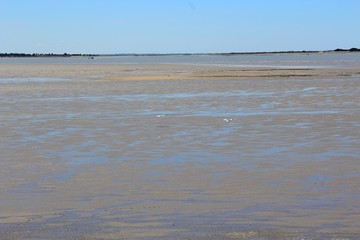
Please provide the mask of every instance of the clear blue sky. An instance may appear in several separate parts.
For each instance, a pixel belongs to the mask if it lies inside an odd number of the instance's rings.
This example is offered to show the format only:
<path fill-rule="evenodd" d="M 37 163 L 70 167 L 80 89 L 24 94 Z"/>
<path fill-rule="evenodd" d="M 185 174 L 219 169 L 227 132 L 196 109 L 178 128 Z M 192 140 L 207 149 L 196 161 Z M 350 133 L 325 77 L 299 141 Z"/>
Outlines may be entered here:
<path fill-rule="evenodd" d="M 360 0 L 354 0 L 0 0 L 0 52 L 52 53 L 191 53 L 295 50 L 323 50 L 341 48 L 360 47 Z"/>

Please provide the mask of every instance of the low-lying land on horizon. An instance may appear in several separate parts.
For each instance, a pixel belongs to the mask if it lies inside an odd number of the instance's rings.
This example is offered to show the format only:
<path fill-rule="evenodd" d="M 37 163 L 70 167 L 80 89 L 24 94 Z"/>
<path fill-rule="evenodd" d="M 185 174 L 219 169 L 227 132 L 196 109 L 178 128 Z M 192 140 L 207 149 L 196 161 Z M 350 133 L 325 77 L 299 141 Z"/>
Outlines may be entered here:
<path fill-rule="evenodd" d="M 298 51 L 297 50 L 291 51 L 275 51 L 265 52 L 267 51 L 261 52 L 239 52 L 217 53 L 146 53 L 138 54 L 140 53 L 112 54 L 94 54 L 88 53 L 90 54 L 72 53 L 30 53 L 0 53 L 0 57 L 79 57 L 83 56 L 84 57 L 107 56 L 157 56 L 180 55 L 225 55 L 223 56 L 232 55 L 245 55 L 268 54 L 301 54 L 328 53 L 335 52 L 339 53 L 340 52 L 344 53 L 349 52 L 360 52 L 360 48 L 340 49 L 339 48 L 334 50 L 326 50 L 310 51 L 306 50 Z"/>

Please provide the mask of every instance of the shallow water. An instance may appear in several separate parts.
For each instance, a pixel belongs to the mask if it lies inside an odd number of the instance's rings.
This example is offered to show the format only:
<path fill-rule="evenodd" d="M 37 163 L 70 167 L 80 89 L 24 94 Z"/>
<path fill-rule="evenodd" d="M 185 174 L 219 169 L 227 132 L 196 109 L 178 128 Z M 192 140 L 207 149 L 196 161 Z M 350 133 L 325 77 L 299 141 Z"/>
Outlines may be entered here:
<path fill-rule="evenodd" d="M 360 97 L 359 79 L 351 77 L 328 79 L 299 78 L 277 79 L 218 79 L 158 81 L 131 81 L 111 82 L 91 80 L 69 80 L 2 82 L 0 91 L 1 113 L 0 121 L 1 135 L 0 190 L 2 231 L 12 230 L 29 239 L 44 236 L 109 238 L 113 236 L 134 239 L 183 238 L 189 235 L 201 239 L 211 236 L 215 239 L 232 239 L 232 234 L 243 232 L 244 239 L 274 239 L 264 235 L 264 229 L 275 236 L 315 237 L 323 240 L 327 234 L 354 239 L 360 235 L 360 188 L 360 132 Z M 69 229 L 68 235 L 60 235 L 63 229 Z M 229 124 L 223 118 L 232 118 Z M 259 235 L 250 235 L 253 230 Z"/>
<path fill-rule="evenodd" d="M 231 56 L 213 55 L 188 55 L 148 56 L 104 56 L 96 57 L 91 60 L 85 57 L 76 57 L 66 58 L 62 57 L 56 58 L 0 58 L 0 64 L 35 64 L 33 63 L 42 64 L 149 64 L 176 64 L 203 65 L 229 67 L 259 67 L 306 68 L 358 68 L 360 64 L 360 53 L 354 53 L 339 54 L 329 53 L 316 53 L 314 54 L 279 54 L 247 55 L 235 55 Z"/>

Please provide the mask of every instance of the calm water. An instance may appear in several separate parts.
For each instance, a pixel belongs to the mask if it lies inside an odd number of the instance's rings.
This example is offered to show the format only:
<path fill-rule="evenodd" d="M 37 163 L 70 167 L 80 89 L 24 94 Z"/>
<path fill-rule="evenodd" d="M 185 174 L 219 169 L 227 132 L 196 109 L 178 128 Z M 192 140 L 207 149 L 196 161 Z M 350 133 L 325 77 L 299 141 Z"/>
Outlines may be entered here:
<path fill-rule="evenodd" d="M 42 211 L 59 214 L 38 221 L 47 227 L 46 231 L 58 234 L 52 224 L 70 227 L 69 220 L 78 227 L 71 236 L 90 230 L 84 226 L 89 225 L 98 232 L 120 234 L 133 231 L 133 238 L 143 239 L 135 234 L 149 229 L 149 222 L 156 223 L 154 228 L 165 232 L 163 237 L 203 236 L 207 234 L 260 229 L 291 230 L 302 234 L 294 236 L 323 236 L 346 236 L 353 240 L 359 235 L 360 183 L 360 90 L 358 77 L 341 77 L 332 79 L 299 78 L 279 79 L 219 79 L 192 81 L 145 81 L 109 82 L 91 80 L 71 81 L 39 79 L 32 81 L 1 82 L 0 95 L 1 108 L 0 173 L 0 222 L 12 214 L 22 216 L 35 215 Z M 204 56 L 144 58 L 129 57 L 93 60 L 99 62 L 140 62 L 155 61 L 161 63 L 181 62 L 201 64 L 315 66 L 359 66 L 359 54 L 348 55 L 284 56 L 208 57 Z M 26 237 L 27 229 L 39 229 L 37 224 L 15 228 Z M 66 61 L 63 59 L 36 59 L 35 61 Z M 26 63 L 27 59 L 5 60 Z M 174 232 L 167 232 L 170 222 Z M 127 227 L 114 223 L 124 221 Z M 85 61 L 81 59 L 67 59 L 67 61 Z M 232 118 L 229 124 L 223 118 Z M 150 234 L 148 239 L 158 239 Z"/>
<path fill-rule="evenodd" d="M 346 67 L 355 68 L 360 66 L 360 53 L 336 54 L 323 53 L 325 54 L 298 54 L 278 55 L 274 54 L 268 55 L 248 55 L 226 56 L 191 55 L 187 56 L 140 56 L 136 57 L 132 56 L 108 57 L 96 57 L 92 60 L 85 58 L 5 58 L 1 58 L 0 63 L 40 63 L 57 64 L 68 63 L 72 64 L 89 63 L 104 63 L 111 64 L 124 63 L 137 64 L 149 63 L 172 64 L 180 63 L 183 64 L 197 64 L 229 66 L 238 66 L 249 67 L 253 66 L 276 67 L 334 67 L 339 68 Z"/>

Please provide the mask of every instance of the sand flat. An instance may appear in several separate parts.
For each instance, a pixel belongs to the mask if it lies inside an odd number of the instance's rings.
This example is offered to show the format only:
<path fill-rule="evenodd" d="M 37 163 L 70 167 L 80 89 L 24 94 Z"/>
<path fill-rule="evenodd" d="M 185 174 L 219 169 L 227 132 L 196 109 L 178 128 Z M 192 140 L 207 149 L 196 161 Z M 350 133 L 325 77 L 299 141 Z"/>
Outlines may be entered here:
<path fill-rule="evenodd" d="M 201 64 L 186 64 L 182 63 L 172 64 L 163 64 L 145 63 L 147 64 L 111 63 L 107 64 L 103 63 L 94 63 L 90 62 L 86 64 L 82 63 L 69 64 L 61 63 L 57 64 L 33 63 L 23 64 L 25 63 L 6 63 L 0 64 L 0 78 L 90 78 L 110 80 L 170 80 L 206 78 L 257 77 L 310 77 L 351 76 L 360 74 L 360 68 L 353 67 L 349 68 L 336 68 L 325 66 L 313 68 L 305 67 L 294 67 L 284 66 L 270 67 L 256 66 L 250 67 L 242 66 L 236 67 L 229 65 L 220 66 L 216 64 L 211 65 Z"/>
<path fill-rule="evenodd" d="M 0 83 L 1 120 L 0 161 L 0 235 L 7 239 L 269 239 L 358 239 L 360 235 L 359 142 L 359 77 L 357 68 L 290 69 L 286 68 L 248 68 L 177 64 L 0 64 L 0 77 L 7 80 Z M 223 118 L 233 118 L 229 124 Z"/>

